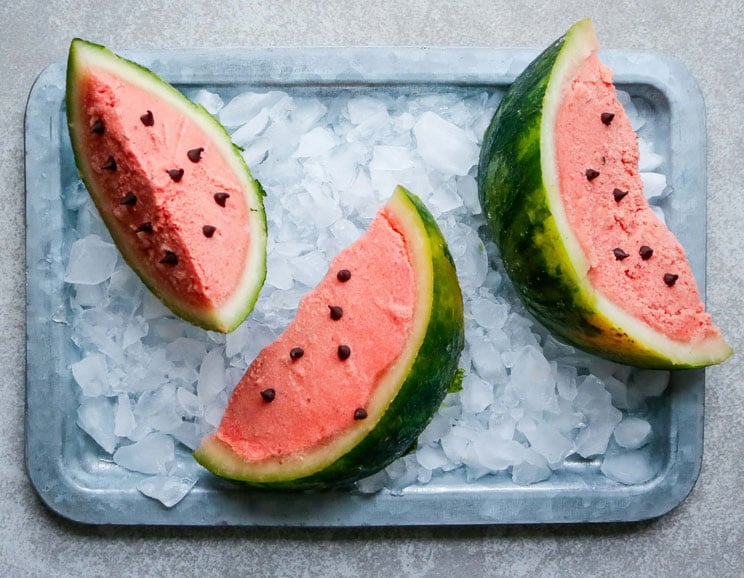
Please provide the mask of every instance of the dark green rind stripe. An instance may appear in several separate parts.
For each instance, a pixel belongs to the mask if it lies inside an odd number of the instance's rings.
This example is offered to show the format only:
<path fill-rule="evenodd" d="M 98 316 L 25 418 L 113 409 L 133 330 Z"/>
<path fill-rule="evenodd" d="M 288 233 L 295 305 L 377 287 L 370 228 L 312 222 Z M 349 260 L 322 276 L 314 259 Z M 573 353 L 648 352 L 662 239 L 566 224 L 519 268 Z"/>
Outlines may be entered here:
<path fill-rule="evenodd" d="M 82 141 L 89 135 L 79 130 L 77 79 L 80 73 L 78 52 L 84 50 L 97 52 L 101 57 L 115 61 L 124 66 L 133 77 L 139 75 L 144 76 L 157 84 L 158 89 L 189 106 L 202 118 L 204 123 L 230 143 L 236 159 L 252 189 L 251 194 L 256 200 L 255 207 L 260 213 L 260 229 L 251 231 L 252 240 L 265 239 L 267 234 L 267 222 L 263 202 L 266 193 L 258 181 L 254 179 L 237 146 L 232 143 L 228 131 L 204 107 L 191 101 L 174 87 L 145 67 L 115 54 L 105 47 L 76 37 L 70 44 L 66 74 L 66 111 L 71 142 L 76 165 L 95 205 L 115 243 L 126 262 L 140 278 L 145 286 L 175 314 L 193 324 L 207 330 L 214 330 L 227 333 L 237 328 L 253 309 L 266 276 L 265 251 L 262 264 L 257 268 L 256 290 L 247 295 L 240 311 L 224 326 L 220 326 L 212 314 L 199 311 L 194 308 L 181 305 L 166 297 L 148 276 L 142 273 L 138 258 L 130 251 L 126 240 L 120 235 L 118 223 L 106 211 L 102 210 L 96 179 L 82 151 Z"/>
<path fill-rule="evenodd" d="M 478 175 L 479 197 L 493 237 L 499 249 L 506 270 L 525 305 L 535 318 L 555 334 L 570 344 L 612 360 L 652 368 L 682 368 L 700 366 L 699 362 L 672 361 L 668 356 L 632 338 L 599 311 L 591 295 L 583 289 L 556 224 L 544 182 L 541 155 L 541 133 L 543 122 L 543 105 L 549 83 L 563 81 L 552 77 L 557 59 L 566 51 L 574 51 L 586 39 L 577 26 L 550 46 L 533 61 L 516 80 L 504 96 L 484 136 Z"/>

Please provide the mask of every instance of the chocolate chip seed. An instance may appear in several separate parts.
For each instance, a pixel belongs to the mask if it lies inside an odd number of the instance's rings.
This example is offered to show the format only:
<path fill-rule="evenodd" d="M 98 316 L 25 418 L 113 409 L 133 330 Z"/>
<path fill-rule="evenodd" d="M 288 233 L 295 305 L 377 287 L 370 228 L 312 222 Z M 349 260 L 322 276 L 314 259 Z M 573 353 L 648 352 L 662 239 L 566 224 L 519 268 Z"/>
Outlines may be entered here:
<path fill-rule="evenodd" d="M 228 193 L 224 192 L 219 192 L 214 194 L 214 198 L 217 204 L 221 206 L 221 207 L 225 207 L 226 205 L 226 201 L 230 196 Z"/>
<path fill-rule="evenodd" d="M 612 251 L 616 259 L 617 260 L 621 261 L 625 259 L 629 256 L 625 251 L 620 248 L 616 248 Z"/>
<path fill-rule="evenodd" d="M 170 169 L 167 171 L 169 175 L 174 182 L 180 182 L 184 174 L 184 169 Z"/>
<path fill-rule="evenodd" d="M 675 284 L 679 277 L 680 276 L 676 274 L 666 273 L 663 278 L 666 285 L 670 287 L 671 287 Z"/>
<path fill-rule="evenodd" d="M 643 260 L 647 260 L 650 259 L 653 254 L 653 250 L 651 247 L 647 246 L 643 245 L 645 246 L 641 246 L 639 250 L 639 254 Z"/>
<path fill-rule="evenodd" d="M 267 402 L 271 402 L 275 399 L 276 395 L 275 389 L 271 388 L 268 388 L 261 391 L 260 394 L 263 400 Z"/>
<path fill-rule="evenodd" d="M 136 205 L 137 201 L 137 197 L 131 192 L 127 192 L 120 202 L 121 205 L 132 206 Z"/>
<path fill-rule="evenodd" d="M 170 251 L 166 251 L 164 257 L 160 261 L 161 264 L 174 265 L 178 264 L 178 257 L 174 252 Z"/>
<path fill-rule="evenodd" d="M 351 351 L 350 347 L 346 345 L 339 345 L 337 351 L 339 359 L 343 361 L 344 360 L 348 359 L 350 357 Z"/>
<path fill-rule="evenodd" d="M 329 305 L 330 315 L 331 319 L 333 320 L 337 320 L 341 319 L 343 315 L 343 311 L 342 307 L 338 306 L 333 306 Z"/>
<path fill-rule="evenodd" d="M 609 113 L 605 112 L 601 114 L 601 120 L 603 124 L 609 126 L 613 120 L 615 116 L 615 114 L 613 113 Z"/>
<path fill-rule="evenodd" d="M 351 272 L 347 269 L 343 269 L 338 271 L 337 275 L 337 279 L 342 282 L 347 282 L 351 277 Z"/>
<path fill-rule="evenodd" d="M 144 115 L 140 116 L 140 119 L 143 125 L 149 127 L 154 125 L 154 117 L 152 111 L 148 110 Z"/>
<path fill-rule="evenodd" d="M 210 238 L 213 236 L 216 230 L 216 226 L 206 225 L 201 228 L 205 237 Z"/>
<path fill-rule="evenodd" d="M 585 171 L 585 175 L 588 181 L 592 181 L 597 178 L 600 174 L 599 172 L 594 169 L 589 168 Z"/>
<path fill-rule="evenodd" d="M 117 164 L 116 160 L 112 157 L 109 157 L 106 162 L 102 167 L 102 169 L 112 171 L 116 171 L 117 169 Z"/>
<path fill-rule="evenodd" d="M 354 414 L 354 420 L 363 420 L 367 418 L 368 416 L 367 411 L 363 408 L 359 408 L 355 409 Z"/>
<path fill-rule="evenodd" d="M 153 227 L 151 223 L 152 222 L 146 222 L 144 223 L 143 223 L 135 229 L 135 232 L 138 233 L 142 232 L 147 233 L 153 233 Z"/>
<path fill-rule="evenodd" d="M 618 188 L 614 188 L 613 193 L 614 198 L 616 202 L 618 202 L 624 198 L 628 193 L 628 191 L 624 191 Z"/>
<path fill-rule="evenodd" d="M 295 347 L 290 350 L 290 357 L 292 360 L 296 360 L 301 358 L 304 354 L 304 350 L 300 347 Z"/>
<path fill-rule="evenodd" d="M 99 135 L 104 134 L 105 130 L 104 122 L 100 119 L 96 119 L 93 123 L 90 129 L 92 133 L 97 134 Z"/>
<path fill-rule="evenodd" d="M 195 164 L 201 160 L 201 154 L 204 150 L 203 146 L 198 148 L 192 149 L 187 152 L 188 159 Z"/>

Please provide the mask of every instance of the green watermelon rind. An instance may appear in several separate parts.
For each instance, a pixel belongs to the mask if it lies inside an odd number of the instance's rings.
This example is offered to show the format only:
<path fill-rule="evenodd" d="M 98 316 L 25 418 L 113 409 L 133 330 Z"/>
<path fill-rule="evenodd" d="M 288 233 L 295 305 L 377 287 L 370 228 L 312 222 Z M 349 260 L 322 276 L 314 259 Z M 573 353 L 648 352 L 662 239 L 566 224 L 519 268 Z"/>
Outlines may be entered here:
<path fill-rule="evenodd" d="M 267 222 L 263 204 L 264 190 L 254 178 L 226 129 L 202 106 L 191 101 L 174 87 L 145 67 L 116 55 L 105 47 L 76 37 L 70 44 L 67 71 L 66 110 L 70 137 L 76 165 L 90 195 L 122 256 L 152 293 L 178 316 L 201 328 L 227 333 L 237 328 L 253 309 L 266 277 Z M 210 144 L 215 147 L 241 181 L 246 203 L 248 224 L 251 237 L 250 247 L 241 281 L 228 300 L 216 309 L 198 308 L 181 300 L 177 295 L 158 286 L 140 268 L 137 257 L 120 234 L 113 218 L 103 210 L 99 199 L 103 194 L 97 189 L 95 177 L 85 155 L 81 153 L 83 139 L 88 137 L 88 127 L 78 127 L 78 112 L 77 79 L 87 66 L 96 66 L 107 70 L 153 94 L 175 108 L 187 118 L 200 126 L 210 138 Z"/>
<path fill-rule="evenodd" d="M 282 489 L 319 489 L 346 485 L 379 471 L 409 450 L 441 404 L 453 381 L 457 379 L 459 358 L 464 346 L 464 325 L 462 296 L 453 260 L 438 225 L 419 198 L 398 186 L 391 202 L 400 221 L 405 224 L 404 238 L 414 248 L 417 279 L 427 278 L 426 307 L 421 307 L 415 326 L 420 327 L 407 350 L 398 361 L 402 378 L 393 385 L 392 397 L 382 400 L 379 412 L 370 411 L 368 418 L 356 426 L 357 430 L 338 444 L 331 443 L 315 451 L 314 466 L 305 469 L 300 459 L 297 467 L 273 462 L 256 470 L 254 464 L 247 464 L 225 444 L 208 436 L 194 454 L 198 462 L 217 475 L 252 486 Z"/>
<path fill-rule="evenodd" d="M 591 20 L 585 19 L 578 22 L 564 35 L 546 49 L 520 74 L 504 96 L 485 134 L 479 162 L 478 185 L 480 202 L 507 272 L 526 307 L 539 322 L 568 343 L 615 361 L 648 368 L 669 369 L 700 367 L 723 362 L 733 351 L 719 335 L 691 344 L 675 341 L 649 327 L 594 290 L 584 273 L 588 267 L 578 242 L 568 223 L 560 199 L 554 128 L 564 84 L 577 64 L 599 48 Z"/>

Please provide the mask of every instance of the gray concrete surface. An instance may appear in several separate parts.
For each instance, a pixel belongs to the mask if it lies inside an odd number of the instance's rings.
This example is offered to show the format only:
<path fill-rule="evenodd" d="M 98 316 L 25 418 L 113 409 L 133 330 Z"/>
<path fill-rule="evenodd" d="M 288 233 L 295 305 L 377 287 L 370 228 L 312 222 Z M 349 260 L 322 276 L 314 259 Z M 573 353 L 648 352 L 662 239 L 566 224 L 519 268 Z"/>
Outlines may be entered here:
<path fill-rule="evenodd" d="M 541 575 L 558 576 L 741 576 L 744 572 L 744 484 L 740 466 L 744 453 L 744 391 L 742 354 L 707 372 L 705 449 L 702 473 L 693 493 L 680 507 L 659 520 L 628 525 L 370 529 L 278 529 L 102 528 L 73 525 L 48 512 L 36 497 L 23 471 L 24 415 L 24 228 L 23 117 L 26 99 L 34 78 L 48 63 L 64 58 L 71 37 L 82 36 L 116 48 L 332 45 L 429 45 L 544 46 L 580 17 L 592 16 L 604 47 L 655 49 L 673 54 L 686 64 L 700 83 L 707 105 L 709 159 L 708 214 L 708 307 L 737 351 L 744 350 L 744 319 L 741 290 L 744 285 L 744 254 L 740 237 L 744 215 L 744 141 L 738 120 L 744 117 L 743 41 L 744 5 L 734 0 L 714 0 L 701 8 L 680 0 L 660 2 L 618 1 L 598 6 L 591 2 L 419 1 L 245 2 L 123 2 L 18 0 L 0 4 L 0 200 L 5 220 L 0 230 L 0 329 L 5 347 L 0 348 L 0 486 L 0 574 L 7 576 L 186 576 L 194 575 L 319 576 L 526 576 Z"/>

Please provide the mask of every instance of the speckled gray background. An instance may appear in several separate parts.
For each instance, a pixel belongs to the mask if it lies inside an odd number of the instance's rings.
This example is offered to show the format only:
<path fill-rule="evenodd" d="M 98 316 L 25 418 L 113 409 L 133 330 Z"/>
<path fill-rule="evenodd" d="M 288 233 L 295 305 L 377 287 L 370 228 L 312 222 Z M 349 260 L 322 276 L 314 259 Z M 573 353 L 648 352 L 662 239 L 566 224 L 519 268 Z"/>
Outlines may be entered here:
<path fill-rule="evenodd" d="M 741 292 L 744 282 L 741 233 L 744 216 L 744 147 L 740 125 L 744 112 L 743 48 L 744 4 L 735 0 L 715 0 L 700 9 L 685 1 L 596 3 L 592 2 L 425 1 L 241 2 L 128 2 L 15 0 L 0 2 L 0 202 L 5 219 L 0 231 L 0 331 L 4 346 L 0 350 L 0 502 L 0 574 L 7 576 L 172 576 L 207 575 L 244 576 L 525 576 L 622 575 L 687 576 L 742 576 L 744 570 L 744 479 L 739 468 L 744 455 L 744 362 L 740 355 L 707 373 L 704 467 L 695 489 L 683 505 L 659 520 L 629 525 L 305 530 L 267 529 L 100 528 L 73 525 L 48 512 L 39 502 L 23 470 L 24 372 L 24 231 L 23 116 L 26 99 L 34 78 L 48 63 L 64 58 L 70 38 L 78 35 L 116 48 L 328 45 L 543 46 L 558 36 L 577 18 L 593 16 L 603 47 L 657 49 L 681 58 L 699 82 L 707 104 L 709 158 L 708 215 L 708 306 L 736 350 L 744 351 L 744 333 Z"/>

